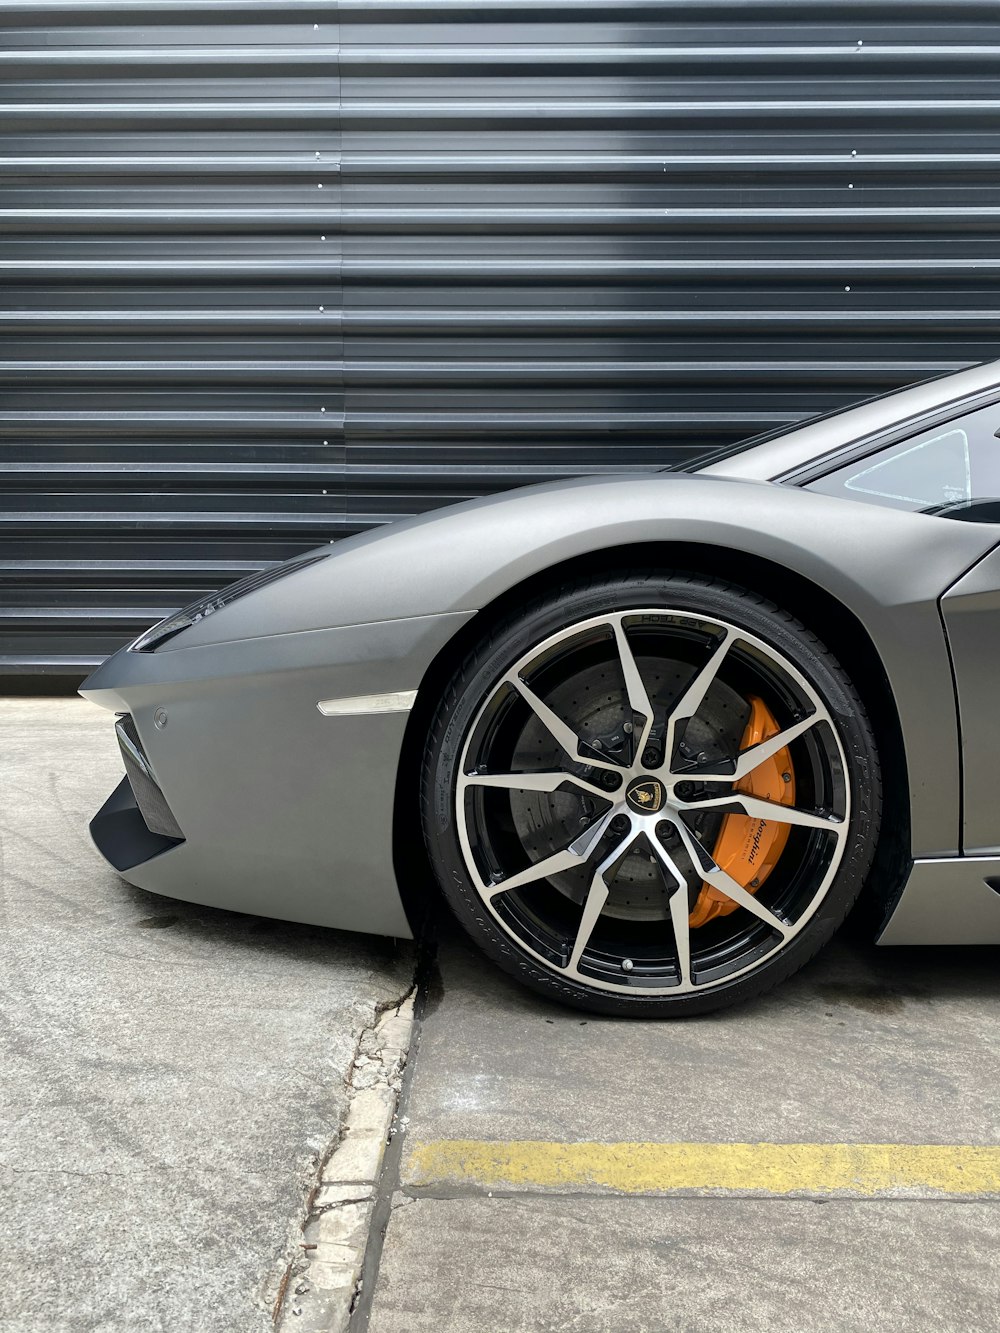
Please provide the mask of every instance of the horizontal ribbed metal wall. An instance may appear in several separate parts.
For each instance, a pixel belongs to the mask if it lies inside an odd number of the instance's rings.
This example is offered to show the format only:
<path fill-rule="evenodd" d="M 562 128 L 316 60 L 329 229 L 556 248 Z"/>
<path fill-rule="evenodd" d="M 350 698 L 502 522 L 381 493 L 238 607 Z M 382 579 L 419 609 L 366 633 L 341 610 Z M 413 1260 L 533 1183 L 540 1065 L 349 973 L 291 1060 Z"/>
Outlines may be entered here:
<path fill-rule="evenodd" d="M 94 661 L 166 611 L 263 563 L 402 515 L 513 484 L 583 471 L 679 463 L 743 435 L 999 352 L 1000 11 L 986 3 L 667 0 L 633 4 L 397 0 L 320 5 L 309 0 L 7 0 L 0 9 L 0 396 L 0 669 L 74 669 Z"/>

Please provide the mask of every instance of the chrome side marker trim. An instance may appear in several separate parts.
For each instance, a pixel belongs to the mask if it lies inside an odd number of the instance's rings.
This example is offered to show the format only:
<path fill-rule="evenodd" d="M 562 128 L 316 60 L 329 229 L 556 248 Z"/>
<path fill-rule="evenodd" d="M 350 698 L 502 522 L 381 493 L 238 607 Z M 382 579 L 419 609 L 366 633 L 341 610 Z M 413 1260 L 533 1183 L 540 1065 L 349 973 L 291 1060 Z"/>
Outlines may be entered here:
<path fill-rule="evenodd" d="M 409 712 L 415 702 L 417 690 L 391 693 L 377 694 L 338 699 L 321 700 L 317 704 L 318 710 L 325 716 L 345 716 L 386 713 Z"/>

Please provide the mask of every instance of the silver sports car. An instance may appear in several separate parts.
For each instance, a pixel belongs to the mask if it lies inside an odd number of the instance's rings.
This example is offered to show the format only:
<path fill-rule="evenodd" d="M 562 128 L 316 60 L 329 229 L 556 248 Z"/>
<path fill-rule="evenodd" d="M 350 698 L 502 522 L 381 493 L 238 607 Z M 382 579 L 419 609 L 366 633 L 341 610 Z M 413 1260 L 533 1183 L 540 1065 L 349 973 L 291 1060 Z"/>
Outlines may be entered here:
<path fill-rule="evenodd" d="M 602 475 L 523 489 L 446 509 L 332 545 L 255 574 L 161 622 L 97 669 L 81 692 L 114 713 L 127 776 L 90 825 L 99 850 L 129 882 L 176 898 L 319 925 L 408 937 L 438 891 L 487 957 L 540 992 L 600 1013 L 673 1016 L 702 1012 L 756 995 L 798 969 L 828 940 L 856 903 L 882 944 L 1000 942 L 1000 707 L 1000 362 L 927 383 L 750 443 L 683 473 Z"/>

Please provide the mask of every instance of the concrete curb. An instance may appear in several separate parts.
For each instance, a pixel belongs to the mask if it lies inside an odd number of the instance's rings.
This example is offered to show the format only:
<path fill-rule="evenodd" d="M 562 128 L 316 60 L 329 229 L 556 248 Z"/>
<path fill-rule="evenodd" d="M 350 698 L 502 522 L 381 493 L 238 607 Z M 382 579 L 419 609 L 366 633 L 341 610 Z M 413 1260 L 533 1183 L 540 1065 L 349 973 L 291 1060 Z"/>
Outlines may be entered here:
<path fill-rule="evenodd" d="M 348 1105 L 339 1140 L 327 1158 L 310 1200 L 302 1230 L 302 1254 L 290 1264 L 274 1320 L 279 1333 L 345 1333 L 360 1286 L 362 1265 L 375 1203 L 375 1187 L 387 1143 L 393 1134 L 403 1067 L 406 1062 L 412 1032 L 415 990 L 398 1005 L 385 1011 L 373 1026 L 363 1030 L 347 1085 Z"/>

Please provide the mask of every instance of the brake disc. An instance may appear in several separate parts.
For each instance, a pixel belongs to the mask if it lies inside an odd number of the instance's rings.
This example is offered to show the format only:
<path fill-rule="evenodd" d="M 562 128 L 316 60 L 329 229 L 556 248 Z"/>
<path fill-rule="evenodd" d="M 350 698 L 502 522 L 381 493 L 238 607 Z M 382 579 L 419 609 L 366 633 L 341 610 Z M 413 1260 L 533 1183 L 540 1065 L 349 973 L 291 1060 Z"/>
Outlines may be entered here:
<path fill-rule="evenodd" d="M 632 739 L 626 732 L 620 679 L 612 666 L 598 664 L 582 669 L 547 694 L 547 704 L 581 736 L 600 743 L 598 748 L 613 758 L 628 752 Z M 599 807 L 595 799 L 569 789 L 551 794 L 519 791 L 511 792 L 511 810 L 516 835 L 533 860 L 539 860 L 569 845 Z M 747 727 L 751 706 L 735 691 L 717 679 L 683 738 L 686 750 L 703 763 L 734 757 Z M 624 858 L 613 881 L 603 915 L 624 920 L 664 920 L 668 915 L 668 894 L 662 875 L 651 855 L 637 847 Z M 638 656 L 638 666 L 656 716 L 662 718 L 691 678 L 691 664 L 656 657 Z M 516 769 L 543 769 L 559 767 L 566 760 L 545 726 L 532 714 L 518 741 L 511 766 Z M 581 905 L 590 884 L 578 870 L 550 876 L 550 883 L 575 902 Z M 707 813 L 692 828 L 705 844 L 711 847 L 726 817 Z"/>

